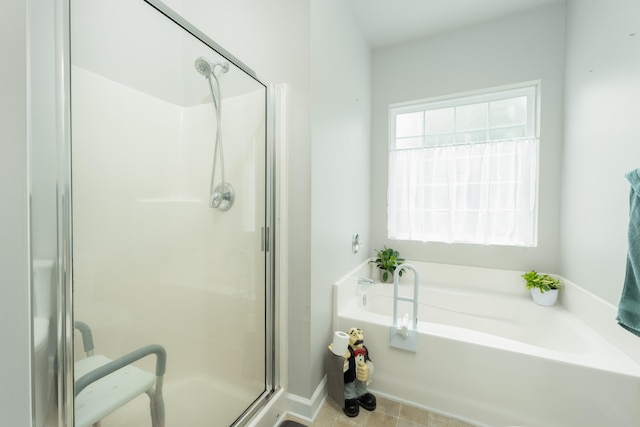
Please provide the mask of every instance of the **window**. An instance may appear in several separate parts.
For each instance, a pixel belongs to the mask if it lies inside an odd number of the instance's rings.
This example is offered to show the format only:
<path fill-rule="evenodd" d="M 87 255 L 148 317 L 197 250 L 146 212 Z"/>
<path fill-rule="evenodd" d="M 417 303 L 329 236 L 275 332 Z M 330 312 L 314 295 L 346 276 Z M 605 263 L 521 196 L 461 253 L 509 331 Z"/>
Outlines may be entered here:
<path fill-rule="evenodd" d="M 390 106 L 389 170 L 388 193 L 388 235 L 390 239 L 520 246 L 535 246 L 537 238 L 538 125 L 537 118 L 539 87 L 537 82 L 467 94 Z"/>

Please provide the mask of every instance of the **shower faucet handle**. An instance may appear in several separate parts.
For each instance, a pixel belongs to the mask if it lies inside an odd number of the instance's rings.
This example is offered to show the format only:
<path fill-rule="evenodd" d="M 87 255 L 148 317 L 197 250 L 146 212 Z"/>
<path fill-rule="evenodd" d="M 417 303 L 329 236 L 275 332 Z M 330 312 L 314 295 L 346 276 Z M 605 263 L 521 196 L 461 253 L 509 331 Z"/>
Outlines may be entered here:
<path fill-rule="evenodd" d="M 217 191 L 215 191 L 215 192 L 211 194 L 210 201 L 210 207 L 213 208 L 219 208 L 223 200 L 223 194 Z"/>
<path fill-rule="evenodd" d="M 235 200 L 235 193 L 232 186 L 226 182 L 223 184 L 221 184 L 216 187 L 210 197 L 209 206 L 212 208 L 218 209 L 222 211 L 226 211 L 231 208 Z"/>

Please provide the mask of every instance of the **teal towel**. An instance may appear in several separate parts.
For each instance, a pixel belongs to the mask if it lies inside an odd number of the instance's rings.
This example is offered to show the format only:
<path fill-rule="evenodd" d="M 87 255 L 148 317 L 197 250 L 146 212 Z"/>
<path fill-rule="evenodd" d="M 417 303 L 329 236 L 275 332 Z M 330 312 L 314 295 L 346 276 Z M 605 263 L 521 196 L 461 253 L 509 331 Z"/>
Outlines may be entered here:
<path fill-rule="evenodd" d="M 640 168 L 627 173 L 626 176 L 631 185 L 630 198 L 630 206 L 628 236 L 628 249 L 625 280 L 623 289 L 618 309 L 618 314 L 617 319 L 620 325 L 636 335 L 640 336 Z"/>

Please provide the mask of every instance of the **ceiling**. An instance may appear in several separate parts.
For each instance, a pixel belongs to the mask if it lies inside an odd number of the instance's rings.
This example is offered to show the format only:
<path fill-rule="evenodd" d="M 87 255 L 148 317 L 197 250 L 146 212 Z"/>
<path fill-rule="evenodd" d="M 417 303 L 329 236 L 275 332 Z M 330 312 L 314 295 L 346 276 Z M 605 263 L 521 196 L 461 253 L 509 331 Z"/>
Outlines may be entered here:
<path fill-rule="evenodd" d="M 352 11 L 357 24 L 371 47 L 374 49 L 423 39 L 470 25 L 476 24 L 524 12 L 551 4 L 564 2 L 564 0 L 348 0 L 347 3 Z"/>

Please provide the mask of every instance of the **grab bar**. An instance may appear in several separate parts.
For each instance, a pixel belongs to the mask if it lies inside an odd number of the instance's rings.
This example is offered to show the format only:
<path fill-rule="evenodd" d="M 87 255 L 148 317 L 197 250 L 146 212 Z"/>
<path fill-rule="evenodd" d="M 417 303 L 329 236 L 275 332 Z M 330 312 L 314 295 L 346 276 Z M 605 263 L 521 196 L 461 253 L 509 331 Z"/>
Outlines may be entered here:
<path fill-rule="evenodd" d="M 391 328 L 390 339 L 390 346 L 410 351 L 417 352 L 417 341 L 418 343 L 417 330 L 418 296 L 419 296 L 419 275 L 415 267 L 408 263 L 404 263 L 397 267 L 394 272 L 394 295 L 393 318 L 393 324 Z M 399 274 L 403 269 L 408 269 L 412 271 L 414 275 L 414 286 L 413 297 L 398 296 Z M 401 325 L 399 322 L 398 313 L 398 301 L 412 302 L 413 307 L 412 329 L 408 331 L 407 329 L 406 314 Z"/>
<path fill-rule="evenodd" d="M 394 309 L 393 313 L 395 325 L 398 326 L 398 301 L 405 301 L 413 303 L 413 329 L 417 330 L 418 295 L 419 289 L 419 278 L 418 271 L 410 263 L 404 263 L 397 267 L 394 272 Z M 414 275 L 414 288 L 413 297 L 404 297 L 398 295 L 399 272 L 405 268 L 410 269 Z"/>

